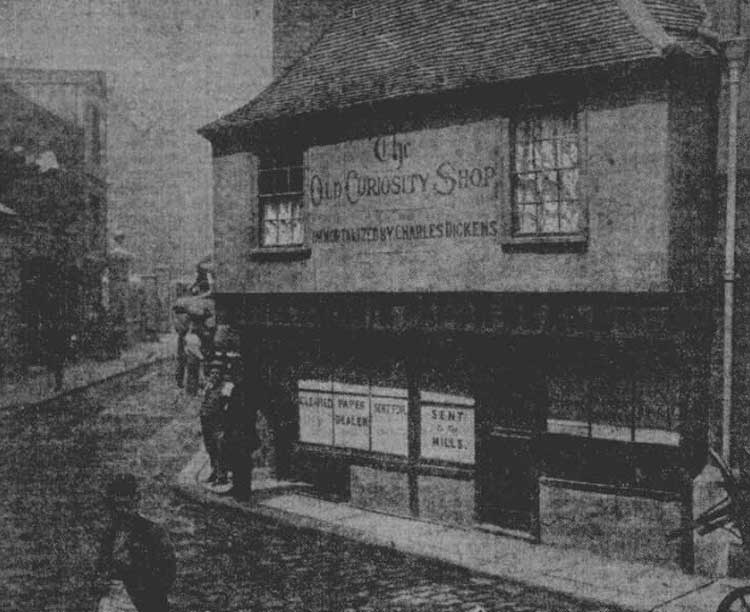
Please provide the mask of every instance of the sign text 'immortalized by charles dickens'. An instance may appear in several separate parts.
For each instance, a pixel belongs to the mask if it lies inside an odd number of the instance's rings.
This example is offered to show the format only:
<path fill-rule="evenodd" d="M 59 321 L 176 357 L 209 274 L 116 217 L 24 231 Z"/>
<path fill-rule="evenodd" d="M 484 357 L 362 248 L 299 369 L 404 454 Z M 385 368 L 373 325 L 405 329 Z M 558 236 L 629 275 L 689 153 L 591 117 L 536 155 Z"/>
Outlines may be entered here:
<path fill-rule="evenodd" d="M 475 457 L 474 409 L 470 407 L 437 404 L 421 404 L 421 457 L 429 459 L 436 459 L 461 463 L 474 464 Z"/>
<path fill-rule="evenodd" d="M 471 239 L 496 237 L 499 231 L 496 203 L 499 179 L 496 132 L 492 124 L 474 124 L 399 134 L 395 134 L 325 146 L 311 150 L 306 190 L 313 217 L 312 238 L 315 243 L 331 244 Z"/>

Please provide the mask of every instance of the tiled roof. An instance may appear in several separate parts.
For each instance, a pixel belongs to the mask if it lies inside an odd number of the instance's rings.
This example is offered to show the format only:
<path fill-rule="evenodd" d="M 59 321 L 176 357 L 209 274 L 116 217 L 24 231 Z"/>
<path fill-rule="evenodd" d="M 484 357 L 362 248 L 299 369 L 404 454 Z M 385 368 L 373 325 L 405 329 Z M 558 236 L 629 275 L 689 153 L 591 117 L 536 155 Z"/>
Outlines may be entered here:
<path fill-rule="evenodd" d="M 704 18 L 704 12 L 697 0 L 642 0 L 654 17 L 663 27 L 669 31 L 691 31 L 698 27 L 702 22 Z"/>
<path fill-rule="evenodd" d="M 362 0 L 356 9 L 338 17 L 312 48 L 250 103 L 199 130 L 205 135 L 236 126 L 249 126 L 271 120 L 410 96 L 454 90 L 480 85 L 627 62 L 660 58 L 667 49 L 681 48 L 688 54 L 708 54 L 712 50 L 703 42 L 670 37 L 664 28 L 678 29 L 682 35 L 696 28 L 703 16 L 694 10 L 694 0 L 619 0 Z"/>

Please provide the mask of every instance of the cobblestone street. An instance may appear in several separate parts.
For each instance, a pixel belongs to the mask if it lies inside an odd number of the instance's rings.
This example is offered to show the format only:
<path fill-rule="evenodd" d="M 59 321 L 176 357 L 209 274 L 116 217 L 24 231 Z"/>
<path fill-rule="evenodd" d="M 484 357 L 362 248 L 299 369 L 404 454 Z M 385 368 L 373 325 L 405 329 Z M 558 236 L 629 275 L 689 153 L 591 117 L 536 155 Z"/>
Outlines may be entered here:
<path fill-rule="evenodd" d="M 214 507 L 187 501 L 173 492 L 171 483 L 184 462 L 198 448 L 197 401 L 186 402 L 184 395 L 172 386 L 167 364 L 135 379 L 88 391 L 86 396 L 63 400 L 41 412 L 6 413 L 2 437 L 1 484 L 5 492 L 0 503 L 0 608 L 9 611 L 94 611 L 99 594 L 92 586 L 93 562 L 104 515 L 100 491 L 111 473 L 125 469 L 134 471 L 144 483 L 143 514 L 167 524 L 178 552 L 178 578 L 171 597 L 174 610 L 189 612 L 236 610 L 389 610 L 428 611 L 437 610 L 583 610 L 596 609 L 455 568 L 331 536 L 249 518 L 238 510 Z"/>

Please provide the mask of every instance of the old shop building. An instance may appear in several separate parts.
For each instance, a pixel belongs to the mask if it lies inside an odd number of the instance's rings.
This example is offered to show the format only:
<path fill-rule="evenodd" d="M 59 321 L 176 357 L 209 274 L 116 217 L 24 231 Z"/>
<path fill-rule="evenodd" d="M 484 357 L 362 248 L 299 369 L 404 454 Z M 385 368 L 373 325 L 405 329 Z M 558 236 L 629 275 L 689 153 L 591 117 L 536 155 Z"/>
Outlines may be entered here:
<path fill-rule="evenodd" d="M 219 317 L 238 332 L 249 378 L 271 424 L 277 471 L 310 481 L 322 492 L 368 508 L 430 520 L 502 529 L 538 540 L 587 547 L 628 558 L 690 565 L 691 540 L 668 542 L 664 535 L 690 515 L 692 480 L 705 464 L 710 344 L 713 330 L 709 307 L 715 281 L 709 261 L 717 214 L 714 203 L 719 55 L 713 42 L 698 32 L 705 16 L 696 4 L 666 0 L 609 0 L 557 2 L 391 0 L 354 4 L 331 21 L 321 38 L 252 102 L 200 130 L 213 145 L 215 237 Z"/>

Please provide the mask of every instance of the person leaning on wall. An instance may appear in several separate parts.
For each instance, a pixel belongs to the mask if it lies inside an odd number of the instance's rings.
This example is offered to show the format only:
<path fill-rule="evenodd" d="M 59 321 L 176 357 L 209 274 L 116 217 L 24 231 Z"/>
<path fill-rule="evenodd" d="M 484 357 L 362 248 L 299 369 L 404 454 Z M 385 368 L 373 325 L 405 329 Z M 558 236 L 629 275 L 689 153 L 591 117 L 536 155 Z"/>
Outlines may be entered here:
<path fill-rule="evenodd" d="M 210 484 L 224 485 L 228 483 L 227 470 L 225 466 L 226 454 L 225 447 L 226 431 L 225 426 L 226 408 L 228 399 L 223 389 L 223 378 L 222 373 L 224 366 L 223 362 L 219 360 L 212 360 L 206 367 L 207 382 L 200 410 L 200 424 L 205 448 L 209 458 L 211 472 L 206 482 Z"/>
<path fill-rule="evenodd" d="M 253 461 L 253 452 L 259 447 L 260 442 L 256 429 L 256 417 L 259 398 L 253 395 L 243 379 L 241 367 L 236 362 L 234 367 L 226 372 L 223 387 L 223 393 L 228 399 L 225 421 L 226 433 L 225 451 L 227 464 L 232 473 L 232 487 L 225 493 L 240 501 L 250 500 L 251 492 Z"/>

